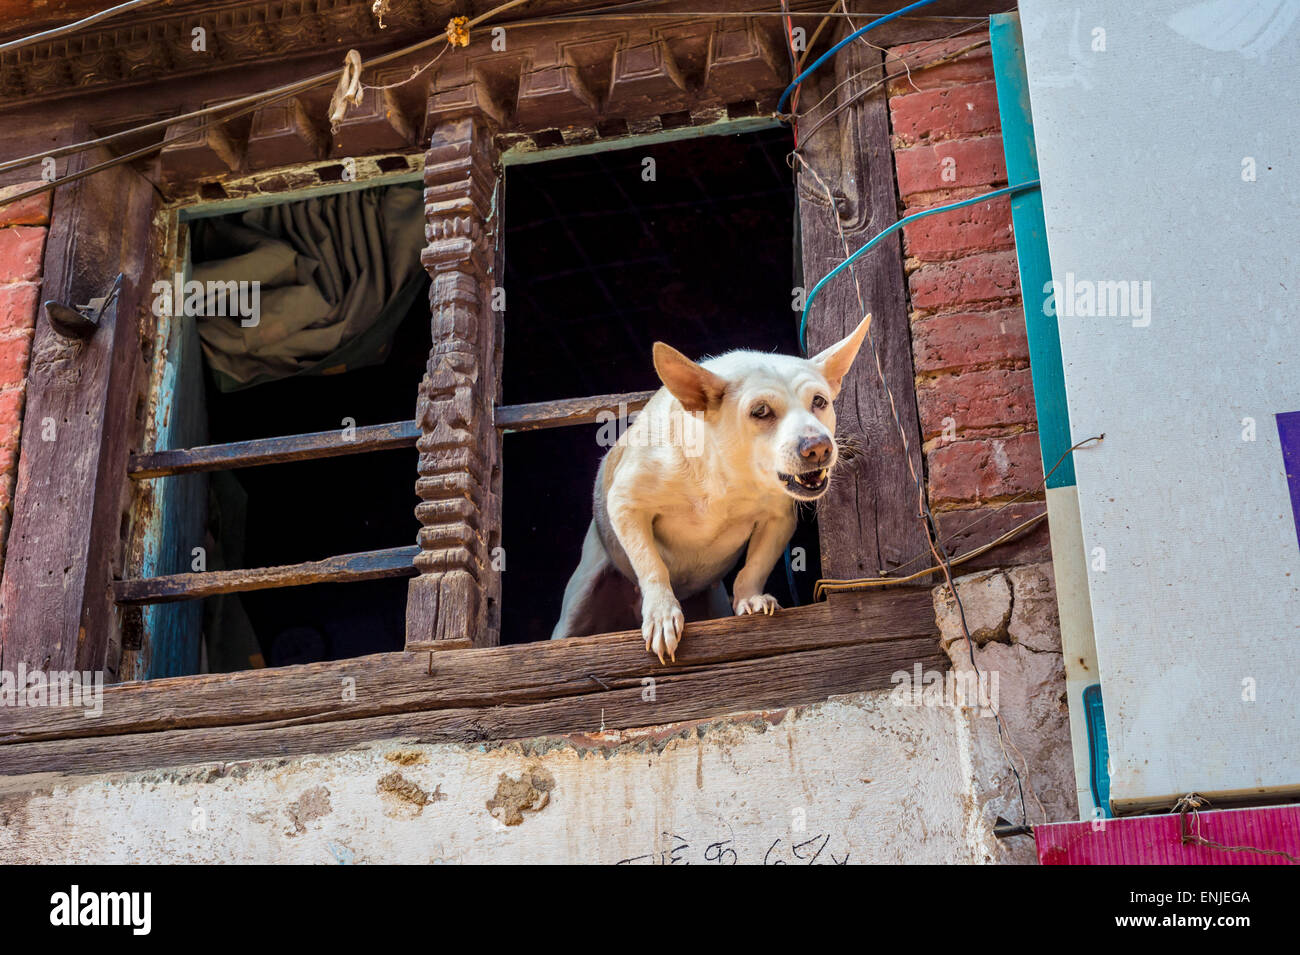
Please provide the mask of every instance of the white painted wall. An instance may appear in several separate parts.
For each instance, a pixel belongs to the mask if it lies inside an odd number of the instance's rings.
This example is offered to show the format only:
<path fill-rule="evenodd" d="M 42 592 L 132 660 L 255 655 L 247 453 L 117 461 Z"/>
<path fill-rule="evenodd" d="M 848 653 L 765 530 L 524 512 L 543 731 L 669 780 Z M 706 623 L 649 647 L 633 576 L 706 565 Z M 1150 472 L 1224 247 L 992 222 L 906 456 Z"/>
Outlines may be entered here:
<path fill-rule="evenodd" d="M 646 863 L 676 858 L 682 862 L 937 862 L 1032 861 L 1032 840 L 995 843 L 979 766 L 972 735 L 992 731 L 991 722 L 947 707 L 899 705 L 881 690 L 775 714 L 753 714 L 660 732 L 646 731 L 601 740 L 569 739 L 485 747 L 386 745 L 326 756 L 111 776 L 0 781 L 0 862 L 492 863 L 613 863 L 633 858 Z M 504 825 L 509 811 L 488 804 L 504 795 L 502 779 L 521 781 L 519 796 L 539 808 L 521 811 L 516 825 Z"/>
<path fill-rule="evenodd" d="M 1080 507 L 1091 564 L 1089 584 L 1112 762 L 1112 795 L 1118 803 L 1137 803 L 1194 790 L 1203 793 L 1300 788 L 1300 554 L 1273 414 L 1300 410 L 1300 322 L 1294 300 L 1300 289 L 1300 191 L 1296 187 L 1300 116 L 1300 4 L 1293 0 L 1102 0 L 1084 5 L 1056 0 L 1020 0 L 1053 276 L 1056 280 L 1150 282 L 1150 314 L 1059 317 L 1073 439 L 1105 432 L 1104 443 L 1075 453 Z M 1255 421 L 1255 440 L 1243 440 L 1244 418 Z"/>
<path fill-rule="evenodd" d="M 913 668 L 894 674 L 893 689 L 839 696 L 821 704 L 615 733 L 586 734 L 475 746 L 417 745 L 399 739 L 330 755 L 160 769 L 124 774 L 0 777 L 0 862 L 474 863 L 815 863 L 1032 863 L 1036 857 L 1031 837 L 994 838 L 996 819 L 1037 823 L 1077 818 L 1056 597 L 1050 563 L 974 573 L 956 580 L 976 647 L 969 647 L 946 585 L 934 588 L 937 637 L 957 674 L 979 675 L 966 696 L 944 686 L 945 672 Z M 1002 714 L 1002 738 L 992 709 Z M 1015 758 L 1019 782 L 1007 762 Z"/>

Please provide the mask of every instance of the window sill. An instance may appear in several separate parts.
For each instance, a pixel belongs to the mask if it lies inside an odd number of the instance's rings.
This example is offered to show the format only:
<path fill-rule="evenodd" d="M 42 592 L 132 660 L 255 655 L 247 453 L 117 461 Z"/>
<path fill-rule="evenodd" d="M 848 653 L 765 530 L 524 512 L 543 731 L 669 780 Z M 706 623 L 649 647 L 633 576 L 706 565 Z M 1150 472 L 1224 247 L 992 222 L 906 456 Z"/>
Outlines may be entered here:
<path fill-rule="evenodd" d="M 328 752 L 383 739 L 466 743 L 650 726 L 747 710 L 813 703 L 833 695 L 889 687 L 891 674 L 919 662 L 927 669 L 946 670 L 949 663 L 939 647 L 928 587 L 832 595 L 826 602 L 783 611 L 771 617 L 733 617 L 691 625 L 674 662 L 664 666 L 644 649 L 639 633 L 627 632 L 495 648 L 389 653 L 334 662 L 112 685 L 104 689 L 102 714 L 89 718 L 80 707 L 0 708 L 0 776 L 57 771 L 80 773 L 117 771 Z"/>

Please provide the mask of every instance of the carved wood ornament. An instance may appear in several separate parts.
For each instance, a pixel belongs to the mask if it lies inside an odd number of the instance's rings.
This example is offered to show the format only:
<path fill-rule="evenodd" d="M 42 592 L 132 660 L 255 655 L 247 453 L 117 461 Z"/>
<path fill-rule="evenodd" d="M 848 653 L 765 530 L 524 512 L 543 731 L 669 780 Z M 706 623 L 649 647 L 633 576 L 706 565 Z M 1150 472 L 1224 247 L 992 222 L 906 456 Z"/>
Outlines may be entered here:
<path fill-rule="evenodd" d="M 414 561 L 421 574 L 410 583 L 407 620 L 407 649 L 417 649 L 435 640 L 471 638 L 476 645 L 496 645 L 499 634 L 500 577 L 492 570 L 492 548 L 499 539 L 500 439 L 493 422 L 493 405 L 498 397 L 500 321 L 490 309 L 493 266 L 490 217 L 498 178 L 493 168 L 494 151 L 489 128 L 481 115 L 445 118 L 436 125 L 425 165 L 426 247 L 420 259 L 430 275 L 433 345 L 417 403 L 419 474 L 417 485 L 420 552 Z"/>

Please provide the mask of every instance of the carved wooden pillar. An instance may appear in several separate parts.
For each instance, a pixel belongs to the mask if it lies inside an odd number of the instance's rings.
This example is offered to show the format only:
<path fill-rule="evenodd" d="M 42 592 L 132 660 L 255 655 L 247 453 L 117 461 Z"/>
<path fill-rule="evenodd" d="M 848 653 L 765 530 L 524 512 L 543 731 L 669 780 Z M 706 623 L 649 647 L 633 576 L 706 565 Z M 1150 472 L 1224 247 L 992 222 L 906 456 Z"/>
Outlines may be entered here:
<path fill-rule="evenodd" d="M 481 111 L 455 118 L 435 118 L 425 171 L 426 239 L 422 260 L 431 277 L 432 347 L 417 402 L 419 466 L 417 485 L 420 551 L 414 561 L 420 573 L 411 581 L 408 595 L 407 650 L 427 649 L 447 640 L 468 640 L 478 647 L 499 643 L 500 576 L 493 568 L 493 552 L 500 540 L 500 440 L 493 423 L 493 406 L 499 392 L 500 317 L 492 311 L 494 276 L 493 194 L 498 186 L 492 132 Z"/>

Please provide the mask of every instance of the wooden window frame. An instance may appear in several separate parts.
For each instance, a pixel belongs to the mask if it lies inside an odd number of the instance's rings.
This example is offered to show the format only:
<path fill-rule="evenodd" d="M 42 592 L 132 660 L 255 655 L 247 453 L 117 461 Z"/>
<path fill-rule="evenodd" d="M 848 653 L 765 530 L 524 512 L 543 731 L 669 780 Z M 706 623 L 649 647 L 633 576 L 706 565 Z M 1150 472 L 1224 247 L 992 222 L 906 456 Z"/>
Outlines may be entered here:
<path fill-rule="evenodd" d="M 500 109 L 486 85 L 474 80 L 459 86 L 440 83 L 429 100 L 424 170 L 433 347 L 417 399 L 414 430 L 371 435 L 378 441 L 414 441 L 418 449 L 419 542 L 383 569 L 410 575 L 405 650 L 323 663 L 109 685 L 100 719 L 59 708 L 0 709 L 0 773 L 129 770 L 174 764 L 317 753 L 385 739 L 468 742 L 641 727 L 810 702 L 835 694 L 883 688 L 897 670 L 944 669 L 928 587 L 901 587 L 844 595 L 767 617 L 730 618 L 693 624 L 675 663 L 661 666 L 634 632 L 502 647 L 499 641 L 500 582 L 489 567 L 500 532 L 500 452 L 502 431 L 578 423 L 627 395 L 499 408 L 502 316 L 490 312 L 491 289 L 501 265 L 492 233 L 499 223 Z M 42 313 L 38 322 L 4 595 L 0 648 L 51 670 L 100 669 L 121 649 L 121 604 L 142 596 L 122 572 L 128 561 L 120 528 L 130 475 L 177 465 L 169 451 L 129 456 L 142 429 L 146 286 L 127 280 L 111 318 L 86 344 L 61 341 Z M 900 246 L 888 244 L 859 271 L 874 317 L 873 336 L 885 378 L 907 386 L 888 399 L 873 361 L 858 362 L 839 399 L 841 424 L 868 436 L 857 466 L 839 481 L 822 508 L 823 576 L 854 577 L 887 572 L 926 548 L 909 487 L 908 463 L 897 447 L 900 421 L 919 466 L 920 447 Z M 801 175 L 798 188 L 807 286 L 843 257 L 836 213 L 852 242 L 894 220 L 896 198 L 886 99 L 881 90 L 845 110 L 807 153 L 820 182 Z M 154 274 L 154 195 L 141 175 L 121 167 L 56 192 L 43 297 L 80 302 L 92 297 L 96 276 Z M 842 337 L 859 317 L 853 284 L 846 281 L 824 291 L 808 331 L 809 351 Z M 857 44 L 807 90 L 852 99 L 881 71 L 881 54 Z M 752 93 L 757 69 L 773 102 L 781 80 L 758 41 L 749 70 L 731 78 Z M 549 128 L 574 107 L 561 75 L 534 127 Z M 83 444 L 41 442 L 40 421 L 63 413 Z M 616 58 L 615 73 L 648 89 L 673 77 Z M 77 572 L 71 587 L 40 586 L 59 564 Z M 228 465 L 251 450 L 226 448 L 195 467 Z M 658 108 L 652 97 L 628 100 L 629 123 Z M 55 526 L 54 547 L 32 532 L 39 518 Z M 67 512 L 51 515 L 44 495 L 55 495 Z M 41 620 L 43 630 L 23 632 L 20 620 Z M 339 568 L 298 568 L 290 574 L 333 573 Z M 206 574 L 218 589 L 240 581 Z M 822 182 L 830 186 L 838 212 L 825 203 Z M 78 420 L 90 400 L 99 415 Z"/>

